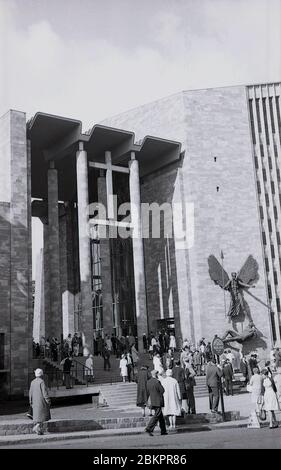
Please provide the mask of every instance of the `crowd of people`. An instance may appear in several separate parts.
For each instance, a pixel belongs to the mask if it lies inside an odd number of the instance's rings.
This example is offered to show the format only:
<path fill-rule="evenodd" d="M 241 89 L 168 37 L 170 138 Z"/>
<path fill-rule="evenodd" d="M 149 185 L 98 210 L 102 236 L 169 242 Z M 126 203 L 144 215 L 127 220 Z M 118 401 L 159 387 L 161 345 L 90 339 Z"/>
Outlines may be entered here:
<path fill-rule="evenodd" d="M 278 426 L 276 419 L 275 412 L 281 410 L 281 351 L 275 347 L 270 354 L 270 361 L 260 361 L 256 353 L 252 353 L 247 356 L 227 347 L 219 357 L 213 354 L 210 342 L 206 342 L 203 337 L 196 347 L 185 339 L 181 347 L 177 349 L 175 336 L 170 333 L 170 342 L 161 340 L 162 335 L 150 335 L 151 341 L 144 344 L 152 362 L 151 366 L 153 370 L 149 372 L 150 365 L 141 365 L 138 376 L 137 406 L 141 407 L 145 417 L 145 407 L 156 411 L 145 431 L 151 435 L 158 421 L 162 434 L 166 433 L 165 415 L 169 421 L 170 429 L 174 429 L 176 417 L 188 413 L 196 413 L 195 407 L 194 388 L 196 384 L 196 376 L 205 375 L 209 396 L 209 404 L 211 413 L 218 413 L 220 394 L 223 390 L 226 395 L 233 395 L 233 384 L 235 380 L 235 372 L 239 375 L 242 386 L 246 386 L 251 391 L 252 399 L 256 412 L 260 415 L 261 409 L 268 413 L 269 419 L 269 427 L 273 428 Z"/>
<path fill-rule="evenodd" d="M 95 379 L 94 368 L 95 356 L 100 356 L 104 359 L 104 371 L 111 371 L 111 356 L 114 355 L 119 361 L 120 374 L 123 382 L 129 382 L 133 380 L 137 382 L 137 396 L 136 405 L 142 409 L 144 417 L 148 408 L 151 419 L 146 428 L 146 432 L 151 435 L 158 421 L 163 435 L 167 433 L 166 422 L 169 426 L 169 430 L 175 429 L 176 417 L 188 414 L 196 414 L 196 406 L 194 394 L 194 388 L 196 384 L 196 376 L 206 376 L 206 384 L 208 388 L 210 410 L 213 414 L 218 412 L 221 385 L 226 395 L 233 395 L 233 384 L 237 371 L 243 376 L 244 384 L 251 393 L 251 401 L 255 412 L 260 416 L 262 408 L 269 416 L 269 425 L 272 429 L 277 426 L 275 412 L 281 409 L 281 352 L 278 347 L 272 350 L 268 361 L 260 361 L 256 353 L 251 353 L 246 357 L 230 348 L 226 348 L 219 357 L 213 354 L 211 343 L 202 338 L 197 345 L 192 344 L 189 340 L 177 341 L 173 332 L 162 331 L 157 334 L 152 333 L 142 336 L 144 355 L 139 356 L 137 340 L 133 335 L 122 336 L 108 335 L 97 337 L 94 351 L 96 355 L 88 354 L 85 364 L 85 373 L 87 380 L 91 381 Z M 76 332 L 73 337 L 69 334 L 67 338 L 60 343 L 56 338 L 46 339 L 42 337 L 40 344 L 34 342 L 34 355 L 48 357 L 55 361 L 59 361 L 63 369 L 64 381 L 66 388 L 71 388 L 70 375 L 74 357 L 83 355 L 82 336 Z M 39 425 L 37 429 L 41 433 L 42 429 Z"/>
<path fill-rule="evenodd" d="M 75 356 L 75 357 L 83 355 L 83 349 L 82 334 L 76 331 L 73 336 L 69 334 L 66 339 L 60 338 L 60 340 L 56 337 L 46 338 L 42 335 L 38 344 L 33 339 L 33 357 L 36 358 L 45 357 L 50 359 L 55 362 L 61 361 L 64 358 L 68 356 Z"/>

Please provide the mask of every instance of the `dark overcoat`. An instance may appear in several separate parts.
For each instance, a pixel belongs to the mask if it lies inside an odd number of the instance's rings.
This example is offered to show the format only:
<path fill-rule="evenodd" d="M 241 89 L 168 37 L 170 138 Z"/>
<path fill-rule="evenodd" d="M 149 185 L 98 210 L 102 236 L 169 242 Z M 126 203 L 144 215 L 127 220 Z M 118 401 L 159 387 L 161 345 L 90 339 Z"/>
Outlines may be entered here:
<path fill-rule="evenodd" d="M 149 373 L 147 369 L 143 369 L 141 368 L 138 372 L 137 379 L 136 377 L 137 383 L 137 398 L 136 405 L 140 407 L 147 405 L 148 395 L 147 386 L 147 382 L 149 378 Z"/>
<path fill-rule="evenodd" d="M 206 372 L 206 382 L 207 386 L 212 387 L 218 387 L 219 385 L 219 381 L 222 375 L 222 371 L 214 364 L 208 364 Z"/>
<path fill-rule="evenodd" d="M 177 366 L 173 368 L 173 376 L 177 381 L 179 385 L 181 396 L 182 399 L 186 399 L 187 397 L 186 390 L 185 377 L 185 373 L 183 368 L 179 366 Z"/>
<path fill-rule="evenodd" d="M 159 380 L 152 377 L 148 380 L 147 385 L 148 395 L 150 398 L 151 403 L 151 407 L 154 408 L 164 407 L 164 396 L 163 396 L 165 391 Z"/>
<path fill-rule="evenodd" d="M 38 377 L 31 382 L 29 393 L 29 400 L 33 410 L 33 421 L 36 423 L 41 423 L 47 421 L 51 419 L 50 411 L 50 407 L 51 401 L 48 395 L 47 387 L 46 387 L 45 383 L 42 378 Z"/>

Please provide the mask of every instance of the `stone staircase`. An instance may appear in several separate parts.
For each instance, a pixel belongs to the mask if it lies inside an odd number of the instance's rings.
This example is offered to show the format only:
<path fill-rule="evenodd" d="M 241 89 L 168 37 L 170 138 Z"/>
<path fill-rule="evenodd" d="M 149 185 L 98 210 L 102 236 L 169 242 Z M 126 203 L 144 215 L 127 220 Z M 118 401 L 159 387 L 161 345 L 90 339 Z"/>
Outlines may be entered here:
<path fill-rule="evenodd" d="M 122 378 L 120 374 L 120 369 L 119 367 L 120 359 L 117 359 L 113 354 L 110 358 L 110 364 L 112 369 L 104 371 L 104 359 L 100 356 L 94 356 L 94 379 L 93 384 L 116 383 L 121 382 Z M 77 364 L 77 373 L 79 380 L 84 380 L 83 373 L 83 365 L 85 365 L 86 357 L 78 356 L 80 357 L 74 358 L 74 368 L 76 368 L 76 362 Z"/>
<path fill-rule="evenodd" d="M 135 382 L 127 383 L 129 382 L 123 383 L 104 383 L 100 382 L 99 388 L 102 398 L 110 407 L 115 408 L 124 408 L 128 409 L 136 407 L 137 385 Z M 194 388 L 194 394 L 195 398 L 204 397 L 208 397 L 208 390 L 206 384 L 206 380 L 205 376 L 198 376 L 194 379 L 196 380 L 196 385 Z M 240 374 L 235 374 L 234 391 L 240 391 L 240 377 L 237 376 Z M 96 384 L 96 380 L 94 383 Z"/>
<path fill-rule="evenodd" d="M 199 397 L 203 397 L 208 396 L 208 390 L 206 384 L 206 377 L 204 376 L 197 376 L 195 377 L 196 385 L 194 388 L 194 394 L 195 398 Z"/>
<path fill-rule="evenodd" d="M 42 362 L 42 367 L 43 367 L 46 384 L 49 388 L 55 388 L 63 386 L 63 366 L 61 366 L 59 362 L 55 362 L 48 358 L 44 358 Z M 83 373 L 77 374 L 77 368 L 74 368 L 71 373 L 71 378 L 72 386 L 77 385 L 85 385 L 86 381 L 84 380 Z M 83 368 L 81 365 L 81 371 Z"/>
<path fill-rule="evenodd" d="M 129 409 L 136 408 L 137 386 L 136 382 L 127 383 L 102 384 L 98 387 L 100 391 L 101 395 L 101 402 L 105 402 L 109 407 L 114 408 Z M 200 397 L 208 396 L 208 392 L 207 388 L 205 384 L 205 377 L 199 377 L 199 384 L 196 377 L 196 382 L 197 384 L 194 392 L 195 398 Z"/>
<path fill-rule="evenodd" d="M 123 384 L 119 366 L 120 361 L 113 354 L 110 359 L 111 369 L 104 371 L 104 359 L 100 356 L 94 356 L 94 379 L 91 385 L 100 387 L 104 391 L 106 402 L 108 397 L 108 391 L 113 392 L 113 390 L 117 397 L 117 404 L 118 402 L 122 405 L 127 401 L 128 406 L 135 405 L 137 384 L 133 382 Z M 83 366 L 85 365 L 86 357 L 79 356 L 73 360 L 72 375 L 76 377 L 73 385 L 86 385 L 86 380 L 85 374 L 83 371 Z M 195 398 L 208 396 L 208 390 L 206 384 L 206 376 L 195 376 L 196 384 L 194 388 L 194 394 Z M 48 359 L 43 360 L 45 371 L 62 371 L 62 366 Z M 243 378 L 242 373 L 235 373 L 233 383 L 234 393 L 240 393 Z M 152 362 L 147 355 L 143 354 L 140 357 L 140 363 L 146 363 L 152 369 Z M 110 396 L 108 403 L 115 398 Z M 134 380 L 133 375 L 130 379 Z M 115 384 L 115 388 L 111 387 Z"/>
<path fill-rule="evenodd" d="M 127 383 L 120 382 L 122 383 L 108 384 L 102 384 L 98 387 L 100 392 L 100 403 L 107 404 L 110 408 L 117 409 L 124 409 L 128 410 L 133 408 L 136 409 L 137 388 L 137 384 L 134 382 Z"/>

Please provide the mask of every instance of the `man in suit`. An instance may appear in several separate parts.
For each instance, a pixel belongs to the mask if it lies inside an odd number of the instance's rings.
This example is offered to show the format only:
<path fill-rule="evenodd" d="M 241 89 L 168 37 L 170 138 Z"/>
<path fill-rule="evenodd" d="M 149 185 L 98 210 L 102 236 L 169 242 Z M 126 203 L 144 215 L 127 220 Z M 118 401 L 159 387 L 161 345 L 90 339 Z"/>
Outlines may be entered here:
<path fill-rule="evenodd" d="M 251 354 L 249 361 L 249 366 L 251 373 L 252 376 L 253 374 L 253 370 L 254 368 L 258 368 L 257 357 L 257 355 L 255 354 Z"/>
<path fill-rule="evenodd" d="M 155 370 L 151 370 L 151 377 L 147 383 L 147 393 L 150 398 L 151 405 L 151 409 L 154 409 L 154 416 L 150 420 L 145 430 L 150 436 L 153 436 L 153 431 L 158 421 L 160 426 L 161 435 L 167 435 L 166 427 L 164 417 L 162 412 L 162 408 L 164 405 L 164 389 L 157 377 L 158 372 Z"/>
<path fill-rule="evenodd" d="M 244 355 L 240 363 L 240 370 L 244 377 L 245 382 L 245 386 L 249 381 L 249 366 L 247 361 Z"/>
<path fill-rule="evenodd" d="M 231 392 L 231 395 L 233 395 L 233 386 L 232 382 L 233 376 L 233 369 L 231 364 L 229 360 L 227 359 L 224 364 L 223 369 L 223 375 L 225 383 L 225 389 L 227 397 Z"/>
<path fill-rule="evenodd" d="M 208 388 L 209 394 L 209 400 L 211 412 L 215 413 L 218 411 L 219 397 L 219 389 L 222 372 L 220 368 L 211 360 L 210 360 L 207 366 L 206 375 L 206 383 Z"/>

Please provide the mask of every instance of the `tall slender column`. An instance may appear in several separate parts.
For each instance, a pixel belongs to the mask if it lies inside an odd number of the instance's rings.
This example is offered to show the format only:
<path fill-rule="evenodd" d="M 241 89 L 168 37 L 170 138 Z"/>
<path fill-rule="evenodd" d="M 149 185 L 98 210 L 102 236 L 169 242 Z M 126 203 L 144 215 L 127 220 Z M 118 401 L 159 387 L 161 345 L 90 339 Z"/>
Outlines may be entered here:
<path fill-rule="evenodd" d="M 88 167 L 87 154 L 83 146 L 83 142 L 79 142 L 79 149 L 76 154 L 77 186 L 78 218 L 79 248 L 80 289 L 81 295 L 81 322 L 83 341 L 83 354 L 86 355 L 93 349 L 93 320 L 92 299 L 91 276 L 91 262 L 90 245 L 89 222 L 89 206 L 88 183 Z"/>
<path fill-rule="evenodd" d="M 37 256 L 36 265 L 36 279 L 35 286 L 34 307 L 33 330 L 33 335 L 34 341 L 39 343 L 43 335 L 45 338 L 45 319 L 44 296 L 44 273 L 43 252 L 42 248 Z"/>
<path fill-rule="evenodd" d="M 60 285 L 59 237 L 59 226 L 58 203 L 58 178 L 57 171 L 54 166 L 54 162 L 51 162 L 48 171 L 48 243 L 48 257 L 47 261 L 49 266 L 48 273 L 49 271 L 49 294 L 50 308 L 48 317 L 45 319 L 46 323 L 46 336 L 57 337 L 60 342 L 62 331 L 62 311 Z"/>
<path fill-rule="evenodd" d="M 111 270 L 110 247 L 109 230 L 107 230 L 107 236 L 100 238 L 100 246 L 101 268 L 102 291 L 103 317 L 103 330 L 105 334 L 111 335 L 114 326 L 113 323 L 113 304 L 112 293 Z M 104 176 L 104 170 L 101 170 L 101 174 L 98 178 L 98 201 L 106 207 L 107 203 L 108 191 L 107 192 L 108 186 L 106 180 Z"/>
<path fill-rule="evenodd" d="M 138 339 L 139 351 L 143 353 L 143 344 L 142 340 L 143 334 L 147 334 L 147 315 L 146 292 L 144 256 L 144 252 L 142 235 L 141 212 L 140 184 L 139 175 L 139 164 L 135 157 L 135 153 L 131 152 L 129 183 L 130 190 L 131 212 L 131 219 L 133 227 L 133 236 L 132 240 L 133 248 L 133 254 L 134 274 L 135 292 L 136 314 L 137 321 Z"/>
<path fill-rule="evenodd" d="M 71 210 L 67 201 L 65 203 L 63 209 L 64 214 L 60 216 L 59 222 L 60 228 L 60 264 L 61 284 L 62 306 L 63 330 L 64 339 L 70 334 L 74 335 L 74 305 L 73 272 L 72 241 L 72 237 L 70 224 L 71 222 Z"/>

